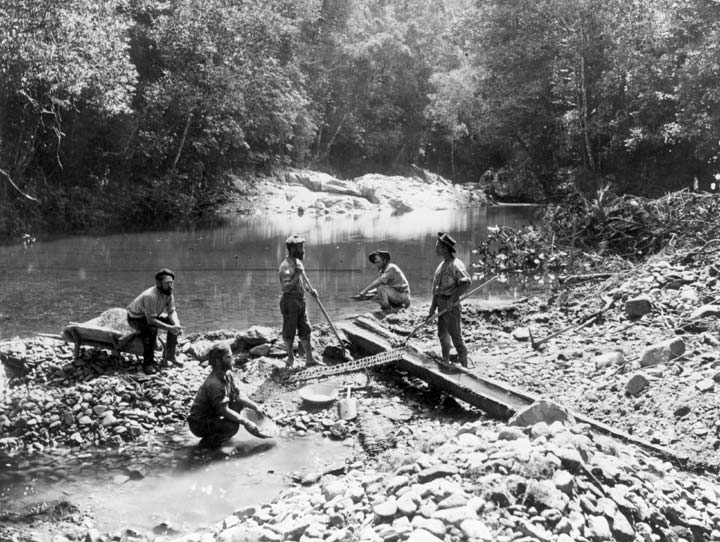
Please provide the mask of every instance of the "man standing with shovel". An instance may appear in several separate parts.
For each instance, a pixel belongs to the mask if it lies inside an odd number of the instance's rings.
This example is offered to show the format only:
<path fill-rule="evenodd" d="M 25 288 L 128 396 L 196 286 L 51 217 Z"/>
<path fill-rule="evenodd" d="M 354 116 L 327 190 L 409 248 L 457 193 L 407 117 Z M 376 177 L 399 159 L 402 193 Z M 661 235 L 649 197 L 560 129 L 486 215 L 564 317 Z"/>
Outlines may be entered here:
<path fill-rule="evenodd" d="M 433 296 L 427 319 L 431 319 L 436 310 L 440 311 L 437 327 L 443 361 L 449 365 L 451 342 L 456 347 L 458 363 L 464 367 L 468 367 L 467 354 L 467 348 L 462 337 L 460 297 L 467 291 L 471 284 L 471 278 L 462 261 L 455 257 L 455 249 L 456 241 L 446 233 L 439 231 L 435 248 L 436 254 L 443 259 L 435 271 L 432 289 Z"/>
<path fill-rule="evenodd" d="M 302 261 L 304 257 L 304 245 L 305 239 L 297 235 L 292 235 L 286 239 L 287 256 L 281 263 L 279 269 L 279 275 L 282 291 L 280 307 L 283 318 L 282 337 L 288 353 L 287 366 L 292 367 L 294 363 L 293 345 L 296 331 L 299 337 L 300 342 L 305 352 L 307 366 L 319 365 L 313 355 L 310 336 L 311 330 L 306 311 L 305 294 L 306 284 L 304 280 L 304 267 Z M 318 295 L 314 290 L 309 290 L 311 294 Z"/>

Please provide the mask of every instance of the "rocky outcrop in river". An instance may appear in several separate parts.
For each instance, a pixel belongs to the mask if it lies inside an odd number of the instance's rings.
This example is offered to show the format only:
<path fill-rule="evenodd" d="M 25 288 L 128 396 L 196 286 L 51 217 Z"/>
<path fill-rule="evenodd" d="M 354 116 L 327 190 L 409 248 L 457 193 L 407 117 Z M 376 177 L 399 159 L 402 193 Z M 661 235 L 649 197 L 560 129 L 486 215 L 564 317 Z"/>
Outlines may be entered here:
<path fill-rule="evenodd" d="M 456 185 L 433 173 L 418 168 L 414 177 L 388 176 L 377 174 L 367 174 L 356 179 L 342 180 L 325 173 L 307 170 L 293 170 L 248 180 L 236 179 L 235 183 L 238 193 L 224 209 L 224 213 L 259 214 L 310 213 L 315 215 L 338 214 L 354 214 L 369 212 L 381 214 L 402 213 L 419 210 L 436 210 L 489 205 L 491 201 L 478 184 Z"/>

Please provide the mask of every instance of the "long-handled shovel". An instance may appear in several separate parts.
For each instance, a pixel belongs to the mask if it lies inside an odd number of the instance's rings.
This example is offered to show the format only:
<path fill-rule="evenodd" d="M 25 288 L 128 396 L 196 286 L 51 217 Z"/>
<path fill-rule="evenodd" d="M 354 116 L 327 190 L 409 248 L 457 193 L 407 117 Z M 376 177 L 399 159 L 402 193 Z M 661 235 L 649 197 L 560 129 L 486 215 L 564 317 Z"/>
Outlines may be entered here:
<path fill-rule="evenodd" d="M 303 271 L 302 276 L 306 287 L 311 295 L 317 303 L 335 336 L 339 342 L 340 350 L 342 353 L 342 359 L 345 361 L 352 361 L 352 357 L 348 349 L 347 340 L 342 337 L 337 329 L 319 298 L 316 291 L 311 284 L 305 273 Z"/>
<path fill-rule="evenodd" d="M 428 317 L 421 323 L 413 329 L 402 344 L 402 347 L 405 347 L 413 336 L 421 329 L 430 322 L 453 309 L 464 300 L 490 284 L 498 280 L 498 276 L 494 276 L 471 290 L 459 298 L 457 302 L 453 303 L 451 306 L 441 311 L 439 311 Z"/>

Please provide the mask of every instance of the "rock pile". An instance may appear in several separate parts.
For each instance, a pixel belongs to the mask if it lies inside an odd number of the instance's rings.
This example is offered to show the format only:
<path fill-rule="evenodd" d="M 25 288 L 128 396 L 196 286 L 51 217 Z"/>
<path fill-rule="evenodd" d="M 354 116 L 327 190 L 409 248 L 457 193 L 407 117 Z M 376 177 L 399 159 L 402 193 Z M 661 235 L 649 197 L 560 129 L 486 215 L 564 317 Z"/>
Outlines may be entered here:
<path fill-rule="evenodd" d="M 73 348 L 48 339 L 33 339 L 22 342 L 12 341 L 0 346 L 0 359 L 17 374 L 6 391 L 6 401 L 0 415 L 0 432 L 3 436 L 3 447 L 10 450 L 23 450 L 27 453 L 41 452 L 47 447 L 101 445 L 119 446 L 125 441 L 136 439 L 145 432 L 184 420 L 188 402 L 193 397 L 195 384 L 205 371 L 196 365 L 183 369 L 171 368 L 161 377 L 147 377 L 129 357 L 111 357 L 104 351 L 86 350 L 80 359 L 73 360 Z"/>
<path fill-rule="evenodd" d="M 714 398 L 715 387 L 720 380 L 720 326 L 712 308 L 720 293 L 717 268 L 710 257 L 688 264 L 679 253 L 673 258 L 655 257 L 645 264 L 600 283 L 576 288 L 567 295 L 544 301 L 533 300 L 516 320 L 485 318 L 484 326 L 476 334 L 471 356 L 479 373 L 512 383 L 558 402 L 653 443 L 671 447 L 681 454 L 709 466 L 720 466 L 716 451 L 720 446 L 720 405 Z M 603 305 L 599 295 L 613 297 L 614 305 L 593 325 L 567 332 L 549 341 L 536 351 L 512 334 L 517 328 L 529 326 L 536 340 L 577 323 Z M 466 327 L 473 330 L 472 310 L 469 310 Z"/>
<path fill-rule="evenodd" d="M 259 345 L 268 345 L 267 354 L 272 349 L 276 338 L 274 330 L 258 326 L 242 331 L 220 331 L 183 339 L 180 345 L 189 362 L 182 368 L 170 367 L 153 376 L 144 375 L 135 357 L 130 355 L 112 356 L 105 350 L 83 349 L 80 359 L 74 359 L 72 346 L 48 338 L 16 339 L 0 343 L 0 360 L 10 376 L 10 381 L 2 393 L 3 401 L 0 410 L 0 448 L 12 452 L 37 453 L 49 448 L 68 446 L 119 446 L 148 432 L 183 423 L 197 389 L 209 371 L 201 362 L 207 360 L 207 351 L 215 342 L 228 341 L 240 362 L 250 359 L 252 350 Z"/>
<path fill-rule="evenodd" d="M 298 486 L 281 493 L 272 503 L 240 509 L 217 525 L 214 532 L 184 536 L 183 541 L 219 542 L 282 541 L 319 542 L 353 540 L 373 542 L 409 541 L 414 542 L 496 541 L 509 542 L 513 540 L 555 542 L 617 540 L 720 540 L 720 487 L 701 478 L 678 472 L 673 466 L 589 432 L 587 426 L 539 422 L 525 428 L 479 421 L 465 424 L 426 424 L 419 439 L 408 439 L 402 449 L 386 455 L 373 466 L 354 462 L 344 476 L 326 475 L 310 488 Z"/>

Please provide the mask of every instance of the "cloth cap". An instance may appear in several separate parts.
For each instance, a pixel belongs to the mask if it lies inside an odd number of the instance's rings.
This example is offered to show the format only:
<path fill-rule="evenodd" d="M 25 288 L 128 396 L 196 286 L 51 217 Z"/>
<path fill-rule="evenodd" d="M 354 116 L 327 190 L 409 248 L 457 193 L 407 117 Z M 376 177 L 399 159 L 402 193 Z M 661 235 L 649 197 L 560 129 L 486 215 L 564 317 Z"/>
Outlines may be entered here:
<path fill-rule="evenodd" d="M 386 261 L 390 261 L 391 257 L 389 251 L 383 250 L 377 250 L 369 254 L 368 258 L 371 263 L 375 263 L 375 257 L 378 256 L 382 256 Z"/>
<path fill-rule="evenodd" d="M 455 252 L 455 248 L 456 242 L 450 235 L 445 232 L 438 232 L 438 236 L 437 240 L 442 243 L 446 245 L 452 252 Z"/>
<path fill-rule="evenodd" d="M 226 353 L 232 355 L 231 347 L 225 342 L 221 342 L 212 346 L 208 354 L 209 360 L 211 364 L 222 360 Z"/>
<path fill-rule="evenodd" d="M 288 245 L 292 245 L 301 244 L 305 242 L 304 238 L 298 235 L 294 234 L 286 239 L 285 244 Z"/>
<path fill-rule="evenodd" d="M 162 269 L 156 273 L 155 277 L 156 281 L 161 281 L 163 276 L 170 276 L 174 281 L 175 277 L 175 276 L 174 272 L 167 268 Z"/>

